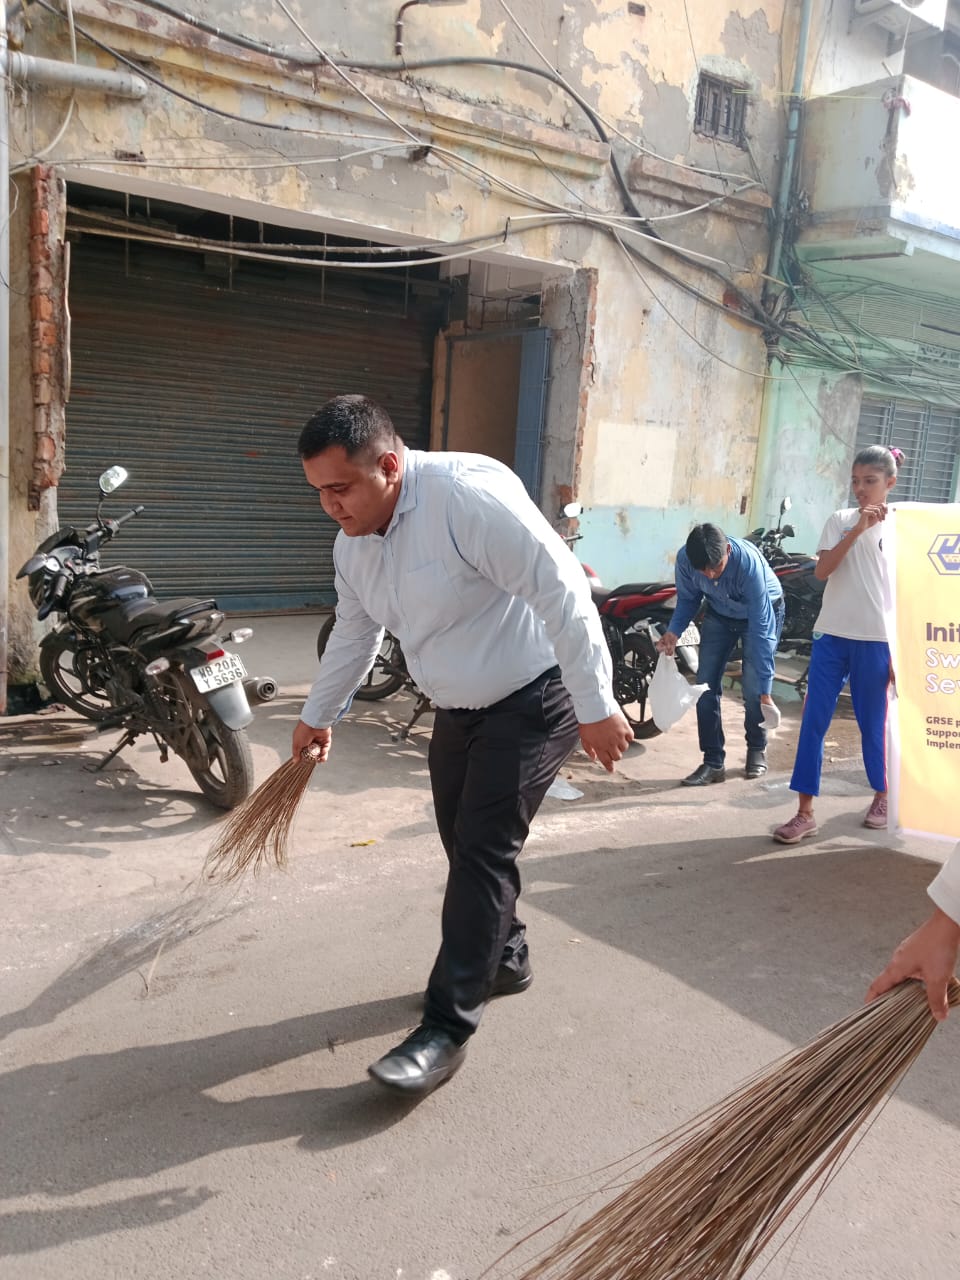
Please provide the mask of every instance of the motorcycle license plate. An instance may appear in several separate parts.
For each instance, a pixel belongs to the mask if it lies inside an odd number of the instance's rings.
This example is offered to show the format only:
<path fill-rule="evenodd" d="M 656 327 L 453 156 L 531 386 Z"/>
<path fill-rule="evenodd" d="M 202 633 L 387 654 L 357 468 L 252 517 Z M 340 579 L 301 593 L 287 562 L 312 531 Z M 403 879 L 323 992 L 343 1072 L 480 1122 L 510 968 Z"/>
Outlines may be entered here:
<path fill-rule="evenodd" d="M 691 623 L 683 632 L 678 641 L 678 645 L 691 646 L 698 646 L 700 641 L 699 631 L 696 625 Z"/>
<path fill-rule="evenodd" d="M 241 660 L 236 654 L 225 654 L 224 656 L 192 669 L 190 673 L 197 688 L 202 692 L 210 692 L 244 678 L 247 673 Z"/>

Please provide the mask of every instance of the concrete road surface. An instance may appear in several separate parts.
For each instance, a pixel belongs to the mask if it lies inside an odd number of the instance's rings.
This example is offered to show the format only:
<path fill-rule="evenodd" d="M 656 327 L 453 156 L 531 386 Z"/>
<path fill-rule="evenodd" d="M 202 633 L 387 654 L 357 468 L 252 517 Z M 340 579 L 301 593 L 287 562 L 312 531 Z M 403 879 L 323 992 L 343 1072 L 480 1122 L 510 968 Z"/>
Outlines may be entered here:
<path fill-rule="evenodd" d="M 234 891 L 200 891 L 195 880 L 219 822 L 177 760 L 163 766 L 154 747 L 140 742 L 100 774 L 90 769 L 116 739 L 61 711 L 0 721 L 0 858 L 3 953 L 0 992 L 0 1274 L 8 1280 L 197 1277 L 250 1280 L 475 1280 L 505 1250 L 612 1175 L 596 1171 L 652 1141 L 857 1004 L 892 946 L 926 911 L 924 891 L 944 847 L 862 828 L 869 798 L 847 709 L 834 724 L 819 836 L 791 850 L 774 844 L 767 832 L 792 811 L 787 785 L 797 724 L 795 703 L 771 751 L 771 774 L 746 783 L 734 699 L 727 702 L 731 779 L 701 792 L 676 785 L 699 760 L 692 717 L 665 736 L 635 746 L 613 777 L 575 756 L 563 772 L 582 798 L 546 801 L 523 858 L 524 902 L 536 979 L 529 992 L 491 1004 L 458 1077 L 416 1106 L 378 1090 L 365 1069 L 418 1021 L 418 1001 L 436 948 L 445 863 L 432 820 L 426 761 L 430 719 L 404 744 L 389 736 L 411 704 L 399 698 L 358 709 L 337 731 L 331 761 L 316 776 L 299 818 L 288 873 L 269 872 Z M 945 1280 L 960 1276 L 960 1014 L 932 1042 L 828 1190 L 764 1273 L 775 1280 Z M 258 778 L 282 761 L 311 674 L 316 617 L 254 620 L 258 635 L 242 650 L 249 669 L 280 678 L 281 697 L 258 710 L 251 731 Z M 556 1226 L 494 1272 L 502 1278 L 560 1230 Z"/>

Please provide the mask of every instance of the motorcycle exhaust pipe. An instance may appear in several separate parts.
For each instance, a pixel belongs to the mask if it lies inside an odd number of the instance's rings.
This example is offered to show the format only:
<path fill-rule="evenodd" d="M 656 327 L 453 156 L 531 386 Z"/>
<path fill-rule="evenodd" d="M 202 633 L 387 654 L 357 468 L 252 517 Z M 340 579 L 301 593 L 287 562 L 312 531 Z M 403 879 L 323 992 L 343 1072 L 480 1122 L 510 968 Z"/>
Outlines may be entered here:
<path fill-rule="evenodd" d="M 251 702 L 264 703 L 271 701 L 277 696 L 278 688 L 277 681 L 270 677 L 261 677 L 249 676 L 243 679 L 243 686 L 248 698 Z"/>

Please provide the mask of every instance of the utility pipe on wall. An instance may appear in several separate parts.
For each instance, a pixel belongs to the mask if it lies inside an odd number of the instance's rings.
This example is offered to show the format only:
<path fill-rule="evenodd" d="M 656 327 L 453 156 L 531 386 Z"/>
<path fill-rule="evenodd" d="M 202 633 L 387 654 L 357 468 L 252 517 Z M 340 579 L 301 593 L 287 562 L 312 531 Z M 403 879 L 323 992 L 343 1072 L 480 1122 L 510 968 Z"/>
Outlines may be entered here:
<path fill-rule="evenodd" d="M 763 304 L 768 313 L 772 310 L 776 295 L 776 280 L 780 280 L 780 269 L 791 193 L 794 182 L 800 122 L 800 110 L 803 95 L 813 0 L 802 0 L 792 92 L 789 104 L 784 153 L 774 208 L 774 224 L 763 291 Z M 764 383 L 758 439 L 750 503 L 750 527 L 768 523 L 769 510 L 766 500 L 767 479 L 775 467 L 776 422 L 781 411 L 782 383 L 775 380 Z"/>
<path fill-rule="evenodd" d="M 775 280 L 780 279 L 780 269 L 790 197 L 796 168 L 796 158 L 800 124 L 800 111 L 803 94 L 813 0 L 802 0 L 802 4 L 792 90 L 789 103 L 784 156 L 774 209 L 775 215 L 774 231 L 768 258 L 767 276 Z M 764 290 L 765 294 L 772 288 L 769 279 Z"/>
<path fill-rule="evenodd" d="M 122 70 L 111 70 L 79 63 L 66 63 L 10 51 L 4 60 L 0 54 L 0 73 L 6 72 L 13 81 L 80 90 L 92 90 L 131 99 L 142 99 L 148 91 L 148 84 L 143 78 Z"/>
<path fill-rule="evenodd" d="M 10 389 L 9 366 L 10 338 L 10 245 L 9 85 L 12 80 L 79 90 L 92 90 L 124 98 L 139 99 L 146 95 L 149 86 L 145 80 L 126 71 L 117 71 L 29 56 L 8 50 L 6 3 L 0 0 L 0 715 L 6 714 L 8 697 L 10 545 Z"/>

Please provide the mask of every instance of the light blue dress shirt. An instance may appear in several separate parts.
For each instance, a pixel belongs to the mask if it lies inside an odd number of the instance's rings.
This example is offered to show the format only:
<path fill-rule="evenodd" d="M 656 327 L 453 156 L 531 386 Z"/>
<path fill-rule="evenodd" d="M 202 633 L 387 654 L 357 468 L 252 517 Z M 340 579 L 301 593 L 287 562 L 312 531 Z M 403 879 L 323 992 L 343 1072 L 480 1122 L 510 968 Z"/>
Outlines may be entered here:
<path fill-rule="evenodd" d="M 381 646 L 384 626 L 399 639 L 414 681 L 441 708 L 481 708 L 499 701 L 558 663 L 581 724 L 599 721 L 619 710 L 612 691 L 610 658 L 583 568 L 527 494 L 517 476 L 501 463 L 479 454 L 405 450 L 400 494 L 386 533 L 351 538 L 340 530 L 333 549 L 338 598 L 336 622 L 301 717 L 311 727 L 329 727 L 342 715 Z"/>

